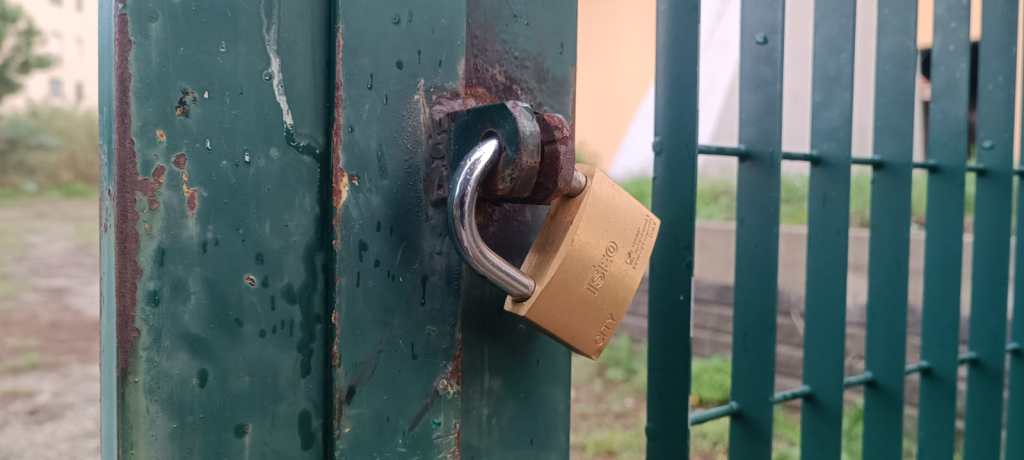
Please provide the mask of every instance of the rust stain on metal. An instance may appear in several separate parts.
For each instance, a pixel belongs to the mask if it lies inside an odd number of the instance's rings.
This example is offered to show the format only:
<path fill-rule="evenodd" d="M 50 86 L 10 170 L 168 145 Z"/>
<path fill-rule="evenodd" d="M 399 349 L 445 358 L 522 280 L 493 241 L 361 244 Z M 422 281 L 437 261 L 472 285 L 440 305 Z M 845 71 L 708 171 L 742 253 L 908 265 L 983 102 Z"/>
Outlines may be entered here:
<path fill-rule="evenodd" d="M 342 207 L 347 198 L 349 185 L 347 173 L 341 164 L 342 160 L 343 125 L 344 121 L 343 112 L 343 77 L 342 73 L 343 37 L 339 26 L 336 36 L 336 42 L 334 96 L 334 118 L 332 126 L 332 193 L 334 238 L 331 244 L 335 250 L 339 250 L 341 243 L 341 223 Z M 337 348 L 337 342 L 333 345 Z"/>
<path fill-rule="evenodd" d="M 198 102 L 198 97 L 196 92 L 190 88 L 182 88 L 180 91 L 180 95 L 175 106 L 175 113 L 178 118 L 189 118 L 191 113 L 191 106 Z"/>
<path fill-rule="evenodd" d="M 172 164 L 180 171 L 182 182 L 182 192 L 185 199 L 187 212 L 190 217 L 194 217 L 198 207 L 198 187 L 191 187 L 189 181 L 190 177 L 187 169 L 188 161 L 187 155 L 183 152 L 178 152 L 172 159 Z"/>
<path fill-rule="evenodd" d="M 158 143 L 165 143 L 167 140 L 167 135 L 165 131 L 161 129 L 157 129 L 155 132 L 155 137 Z"/>
<path fill-rule="evenodd" d="M 246 274 L 243 278 L 244 283 L 250 287 L 254 289 L 257 285 L 257 281 L 254 275 L 250 274 Z"/>
<path fill-rule="evenodd" d="M 187 166 L 188 160 L 187 155 L 183 152 L 179 152 L 173 156 L 172 160 L 172 164 L 180 171 L 187 174 Z"/>
<path fill-rule="evenodd" d="M 462 346 L 461 337 L 456 337 L 456 350 L 451 361 L 445 368 L 441 375 L 436 379 L 430 392 L 423 404 L 410 420 L 406 431 L 411 433 L 418 427 L 439 396 L 448 399 L 452 399 L 461 391 L 462 375 Z M 456 428 L 456 437 L 460 431 Z"/>
<path fill-rule="evenodd" d="M 136 193 L 144 193 L 148 190 L 147 183 L 138 173 L 137 157 L 132 132 L 132 105 L 131 96 L 132 76 L 130 65 L 133 43 L 130 33 L 127 13 L 122 11 L 115 17 L 115 164 L 116 194 L 113 205 L 115 209 L 115 280 L 117 363 L 119 380 L 126 377 L 140 332 L 135 323 L 138 285 L 142 272 L 138 259 L 140 244 L 138 225 L 140 215 L 135 205 Z"/>

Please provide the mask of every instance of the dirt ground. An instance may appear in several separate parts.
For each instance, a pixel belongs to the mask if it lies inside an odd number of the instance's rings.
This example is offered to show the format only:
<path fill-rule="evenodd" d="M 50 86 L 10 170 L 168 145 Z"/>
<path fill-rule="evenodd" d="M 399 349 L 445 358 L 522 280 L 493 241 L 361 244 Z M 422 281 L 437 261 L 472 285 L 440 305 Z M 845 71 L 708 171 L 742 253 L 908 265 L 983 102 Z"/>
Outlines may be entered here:
<path fill-rule="evenodd" d="M 0 460 L 99 459 L 99 269 L 97 207 L 95 199 L 38 198 L 34 199 L 0 199 Z M 573 398 L 573 459 L 642 458 L 643 393 L 626 389 L 621 383 L 605 381 L 599 374 L 600 366 L 587 360 L 575 360 Z M 608 399 L 610 390 L 616 397 Z"/>
<path fill-rule="evenodd" d="M 19 199 L 0 201 L 0 460 L 86 459 L 99 457 L 99 328 L 98 324 L 99 296 L 97 208 L 95 199 Z"/>

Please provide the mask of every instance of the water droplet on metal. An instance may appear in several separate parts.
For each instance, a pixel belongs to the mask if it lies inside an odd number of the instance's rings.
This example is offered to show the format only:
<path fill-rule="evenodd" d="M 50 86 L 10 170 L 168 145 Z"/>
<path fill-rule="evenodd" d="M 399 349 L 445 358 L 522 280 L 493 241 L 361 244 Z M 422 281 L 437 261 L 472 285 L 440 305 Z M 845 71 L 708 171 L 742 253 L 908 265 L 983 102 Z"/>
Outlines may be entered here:
<path fill-rule="evenodd" d="M 401 24 L 402 19 L 400 14 L 396 13 L 392 16 L 391 22 L 393 25 L 397 25 Z"/>
<path fill-rule="evenodd" d="M 207 151 L 213 151 L 213 146 L 211 140 L 207 138 L 206 140 L 205 138 L 205 147 Z"/>
<path fill-rule="evenodd" d="M 243 159 L 246 164 L 251 163 L 251 155 L 249 151 L 247 150 L 243 152 Z"/>
<path fill-rule="evenodd" d="M 227 52 L 227 45 L 225 41 L 221 41 L 219 46 L 218 49 L 221 53 Z"/>
<path fill-rule="evenodd" d="M 760 33 L 755 36 L 755 43 L 759 45 L 764 45 L 768 43 L 768 39 L 767 35 L 763 33 Z"/>
<path fill-rule="evenodd" d="M 374 74 L 372 73 L 370 73 L 369 78 L 367 84 L 367 88 L 368 90 L 372 90 L 373 89 L 374 81 Z"/>
<path fill-rule="evenodd" d="M 271 81 L 273 77 L 271 71 L 268 69 L 263 72 L 262 76 L 263 80 L 267 81 Z"/>

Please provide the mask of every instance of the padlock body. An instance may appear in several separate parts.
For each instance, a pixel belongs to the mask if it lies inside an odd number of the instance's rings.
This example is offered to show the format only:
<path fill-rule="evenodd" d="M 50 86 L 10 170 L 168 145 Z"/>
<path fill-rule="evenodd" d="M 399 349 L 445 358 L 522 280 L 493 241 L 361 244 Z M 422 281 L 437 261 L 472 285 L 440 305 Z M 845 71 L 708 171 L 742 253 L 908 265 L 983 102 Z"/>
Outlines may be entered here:
<path fill-rule="evenodd" d="M 504 306 L 507 311 L 523 316 L 555 338 L 582 355 L 595 359 L 600 355 L 625 315 L 647 268 L 660 223 L 658 218 L 602 172 L 595 168 L 581 165 L 577 168 L 588 177 L 587 186 L 579 196 L 559 198 L 553 202 L 548 217 L 521 268 L 537 282 L 534 294 L 521 303 L 508 298 Z"/>

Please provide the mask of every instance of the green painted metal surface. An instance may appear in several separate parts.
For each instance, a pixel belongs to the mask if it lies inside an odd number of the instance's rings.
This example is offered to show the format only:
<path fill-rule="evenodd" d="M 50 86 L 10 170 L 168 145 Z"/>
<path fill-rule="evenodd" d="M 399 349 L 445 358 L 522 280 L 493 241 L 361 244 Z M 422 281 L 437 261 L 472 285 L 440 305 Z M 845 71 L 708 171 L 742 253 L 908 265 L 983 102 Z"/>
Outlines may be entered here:
<path fill-rule="evenodd" d="M 740 414 L 730 419 L 729 453 L 733 458 L 768 459 L 771 455 L 774 372 L 775 324 L 777 301 L 781 132 L 782 81 L 784 4 L 782 0 L 745 0 L 741 7 L 739 126 L 739 142 L 752 153 L 739 163 L 736 216 L 737 220 L 735 267 L 731 399 L 740 405 Z"/>
<path fill-rule="evenodd" d="M 916 39 L 917 12 L 915 3 L 901 0 L 880 0 L 877 12 L 877 26 L 873 152 L 885 163 L 872 171 L 868 285 L 866 321 L 865 365 L 875 379 L 864 388 L 863 456 L 868 459 L 898 458 L 902 456 L 909 261 L 914 117 L 917 56 Z"/>
<path fill-rule="evenodd" d="M 503 310 L 504 294 L 463 264 L 450 240 L 445 203 L 447 174 L 463 152 L 449 152 L 437 136 L 443 111 L 513 99 L 533 104 L 536 109 L 572 116 L 575 54 L 575 4 L 549 5 L 539 0 L 453 2 L 395 1 L 340 1 L 336 3 L 337 67 L 336 99 L 339 108 L 334 133 L 336 306 L 333 405 L 335 458 L 567 458 L 569 445 L 568 433 L 570 356 L 566 349 Z M 543 217 L 543 208 L 485 204 L 482 233 L 495 250 L 514 261 L 521 261 Z"/>
<path fill-rule="evenodd" d="M 686 458 L 689 450 L 689 427 L 688 414 L 690 382 L 692 284 L 694 267 L 694 243 L 696 208 L 697 160 L 697 125 L 700 1 L 660 0 L 657 9 L 658 35 L 655 122 L 653 198 L 652 210 L 661 220 L 661 229 L 652 258 L 650 276 L 649 307 L 648 402 L 646 431 L 647 441 L 647 457 L 653 459 Z"/>
<path fill-rule="evenodd" d="M 805 301 L 803 368 L 803 382 L 812 389 L 811 397 L 805 398 L 801 407 L 801 458 L 839 459 L 841 455 L 843 399 L 845 315 L 850 191 L 850 171 L 853 92 L 854 22 L 857 3 L 846 0 L 818 0 L 814 9 L 813 79 L 812 83 L 811 146 L 818 161 L 812 164 L 809 181 L 808 225 Z"/>
<path fill-rule="evenodd" d="M 449 238 L 444 196 L 449 164 L 457 158 L 438 133 L 445 110 L 516 99 L 572 119 L 575 74 L 576 4 L 549 5 L 539 0 L 455 2 L 443 5 L 427 1 L 248 2 L 186 3 L 137 0 L 105 3 L 101 12 L 103 192 L 103 458 L 567 458 L 569 447 L 569 351 L 500 308 L 505 295 L 463 266 Z M 507 258 L 521 260 L 545 213 L 542 207 L 485 205 L 482 233 Z"/>
<path fill-rule="evenodd" d="M 563 459 L 569 457 L 571 354 L 567 349 L 518 318 L 502 311 L 505 295 L 470 269 L 464 268 L 461 303 L 463 327 L 463 430 L 461 435 L 462 459 Z M 537 110 L 562 114 L 572 124 L 575 101 L 577 3 L 542 0 L 477 0 L 468 2 L 467 43 L 463 90 L 474 97 L 488 95 L 496 100 L 518 100 L 532 105 Z M 545 213 L 545 208 L 506 205 L 489 208 L 493 218 L 480 229 L 489 245 L 513 263 L 521 263 Z"/>
<path fill-rule="evenodd" d="M 1016 80 L 1018 0 L 987 0 L 983 10 L 984 40 L 980 42 L 979 57 L 978 91 L 976 163 L 984 164 L 985 172 L 977 175 L 973 254 L 969 348 L 978 358 L 968 366 L 967 392 L 964 441 L 964 460 L 1000 459 L 1003 417 L 1009 264 L 1012 205 L 1015 84 Z"/>
<path fill-rule="evenodd" d="M 321 174 L 330 158 L 325 153 L 329 123 L 329 38 L 326 5 L 317 1 L 205 2 L 118 1 L 102 11 L 103 50 L 103 284 L 104 458 L 322 458 L 325 404 L 325 264 L 328 246 L 323 209 L 329 185 Z"/>
<path fill-rule="evenodd" d="M 1024 273 L 1024 244 L 1019 243 L 1024 240 L 1024 189 L 1018 180 L 1016 191 L 1016 217 L 1014 237 L 1014 271 L 1012 308 L 1010 328 L 1011 343 L 1017 346 L 1009 353 L 1008 366 L 1008 399 L 1006 409 L 1006 435 L 1005 459 L 1024 458 L 1024 436 L 1019 435 L 1024 432 L 1024 355 L 1019 348 L 1024 341 L 1024 276 L 1019 275 Z"/>
<path fill-rule="evenodd" d="M 918 458 L 924 460 L 952 458 L 954 453 L 958 366 L 957 362 L 960 312 L 962 246 L 964 222 L 965 166 L 968 148 L 968 115 L 970 47 L 968 33 L 970 18 L 970 5 L 960 0 L 935 0 L 935 32 L 931 76 L 933 98 L 931 103 L 927 145 L 928 159 L 936 164 L 936 168 L 928 173 L 925 255 L 921 358 L 931 364 L 931 371 L 921 374 L 918 425 Z"/>

